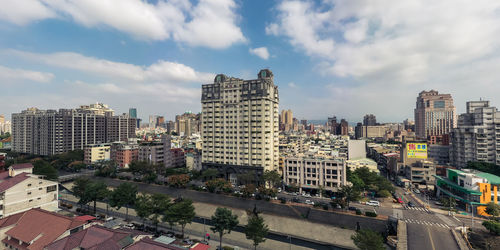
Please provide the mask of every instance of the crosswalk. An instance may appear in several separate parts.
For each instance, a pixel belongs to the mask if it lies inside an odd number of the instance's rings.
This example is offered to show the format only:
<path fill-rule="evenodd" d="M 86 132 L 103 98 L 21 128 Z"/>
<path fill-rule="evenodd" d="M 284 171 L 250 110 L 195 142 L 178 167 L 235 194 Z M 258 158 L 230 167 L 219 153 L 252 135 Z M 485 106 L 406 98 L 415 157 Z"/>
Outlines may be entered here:
<path fill-rule="evenodd" d="M 407 205 L 403 205 L 404 208 L 408 210 L 412 210 L 424 212 L 431 213 L 431 211 L 426 208 L 422 207 L 411 207 Z"/>
<path fill-rule="evenodd" d="M 411 219 L 405 219 L 404 221 L 407 223 L 418 224 L 430 226 L 435 226 L 444 228 L 448 229 L 451 228 L 447 225 L 442 223 L 431 222 L 419 220 Z"/>

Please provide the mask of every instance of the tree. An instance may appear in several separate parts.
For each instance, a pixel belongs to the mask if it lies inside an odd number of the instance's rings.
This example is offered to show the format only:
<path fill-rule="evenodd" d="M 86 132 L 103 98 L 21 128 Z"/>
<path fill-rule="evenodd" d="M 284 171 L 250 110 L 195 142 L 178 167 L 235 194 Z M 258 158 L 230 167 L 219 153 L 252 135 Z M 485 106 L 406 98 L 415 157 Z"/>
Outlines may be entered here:
<path fill-rule="evenodd" d="M 40 175 L 44 176 L 46 179 L 51 180 L 57 180 L 58 178 L 58 173 L 56 169 L 49 163 L 43 160 L 36 160 L 34 163 L 33 174 Z"/>
<path fill-rule="evenodd" d="M 385 250 L 385 248 L 383 242 L 383 237 L 378 233 L 374 231 L 367 229 L 362 229 L 358 231 L 357 231 L 355 235 L 351 236 L 351 238 L 354 242 L 354 243 L 359 249 L 364 250 Z"/>
<path fill-rule="evenodd" d="M 167 180 L 168 184 L 174 187 L 187 187 L 185 186 L 189 183 L 190 179 L 189 175 L 185 174 L 181 174 L 177 175 L 172 175 L 167 178 Z"/>
<path fill-rule="evenodd" d="M 85 194 L 84 195 L 88 201 L 89 202 L 93 202 L 93 211 L 95 215 L 96 213 L 96 205 L 97 201 L 101 201 L 105 199 L 109 195 L 109 191 L 105 183 L 101 181 L 97 181 L 97 182 L 90 181 L 87 186 L 85 190 Z"/>
<path fill-rule="evenodd" d="M 213 226 L 211 228 L 212 231 L 219 234 L 220 245 L 220 249 L 222 249 L 222 238 L 224 234 L 228 234 L 236 227 L 238 223 L 238 219 L 236 215 L 233 215 L 231 210 L 226 208 L 222 208 L 218 207 L 215 212 L 215 213 L 211 218 Z"/>
<path fill-rule="evenodd" d="M 134 161 L 130 163 L 129 167 L 129 171 L 135 174 L 145 175 L 153 172 L 153 166 L 150 164 L 144 161 Z"/>
<path fill-rule="evenodd" d="M 455 205 L 456 207 L 456 200 L 454 198 L 450 197 L 442 197 L 441 199 L 441 203 L 442 203 L 444 207 L 449 207 L 450 211 Z"/>
<path fill-rule="evenodd" d="M 231 192 L 232 186 L 230 182 L 226 180 L 221 178 L 216 178 L 218 179 L 213 179 L 206 182 L 206 186 L 209 191 L 211 192 L 222 191 L 227 192 Z"/>
<path fill-rule="evenodd" d="M 210 180 L 217 177 L 218 176 L 218 172 L 217 170 L 213 168 L 209 168 L 209 169 L 204 170 L 201 175 L 202 179 L 205 180 Z"/>
<path fill-rule="evenodd" d="M 245 187 L 241 190 L 243 194 L 244 197 L 249 197 L 253 194 L 254 194 L 256 189 L 255 185 L 251 184 L 247 184 L 249 185 L 245 185 Z"/>
<path fill-rule="evenodd" d="M 494 217 L 496 217 L 500 215 L 500 205 L 497 204 L 493 202 L 489 202 L 486 207 L 486 208 L 485 212 Z"/>
<path fill-rule="evenodd" d="M 349 207 L 350 202 L 353 201 L 359 200 L 360 196 L 360 195 L 359 191 L 350 186 L 342 186 L 339 191 L 340 196 L 345 200 L 346 207 Z"/>
<path fill-rule="evenodd" d="M 82 177 L 78 178 L 74 181 L 74 183 L 72 189 L 73 194 L 79 199 L 78 203 L 81 205 L 87 204 L 89 201 L 87 200 L 86 193 L 87 193 L 86 190 L 90 182 L 91 182 L 90 179 Z"/>
<path fill-rule="evenodd" d="M 137 196 L 137 202 L 136 200 L 135 210 L 138 216 L 143 219 L 143 225 L 145 221 L 145 220 L 149 218 L 152 214 L 152 202 L 151 195 L 147 194 L 141 194 Z"/>
<path fill-rule="evenodd" d="M 240 182 L 245 185 L 251 184 L 252 183 L 256 183 L 257 181 L 256 172 L 254 171 L 248 171 L 248 172 L 241 174 L 240 173 L 237 177 Z"/>
<path fill-rule="evenodd" d="M 137 199 L 137 192 L 138 194 L 137 186 L 130 183 L 122 183 L 115 189 L 111 192 L 109 202 L 110 200 L 110 206 L 119 209 L 124 206 L 126 209 L 126 220 L 128 220 L 128 211 L 129 207 L 134 205 Z"/>
<path fill-rule="evenodd" d="M 195 216 L 196 216 L 195 211 L 192 200 L 188 199 L 182 199 L 181 201 L 177 202 L 170 206 L 167 210 L 166 217 L 170 217 L 174 220 L 165 219 L 169 222 L 170 225 L 170 221 L 174 221 L 180 225 L 181 226 L 182 234 L 182 238 L 184 238 L 184 229 L 186 225 L 187 224 L 191 223 Z"/>
<path fill-rule="evenodd" d="M 265 237 L 267 236 L 269 230 L 267 225 L 264 224 L 264 219 L 257 214 L 252 214 L 254 215 L 249 216 L 247 225 L 245 228 L 245 232 L 246 238 L 253 241 L 254 249 L 256 249 L 259 244 L 265 241 Z"/>
<path fill-rule="evenodd" d="M 488 221 L 484 221 L 482 224 L 486 229 L 490 231 L 490 233 L 497 235 L 500 235 L 500 222 L 494 220 L 490 220 Z"/>
<path fill-rule="evenodd" d="M 391 193 L 389 191 L 385 190 L 381 190 L 377 192 L 377 194 L 379 197 L 383 197 L 386 198 L 391 196 Z"/>
<path fill-rule="evenodd" d="M 281 175 L 275 170 L 269 171 L 270 170 L 265 170 L 263 176 L 263 180 L 271 187 L 275 187 L 281 183 L 282 179 Z"/>
<path fill-rule="evenodd" d="M 164 194 L 156 193 L 151 196 L 151 217 L 150 217 L 152 221 L 155 226 L 155 231 L 157 231 L 158 225 L 159 222 L 171 205 L 169 196 Z"/>

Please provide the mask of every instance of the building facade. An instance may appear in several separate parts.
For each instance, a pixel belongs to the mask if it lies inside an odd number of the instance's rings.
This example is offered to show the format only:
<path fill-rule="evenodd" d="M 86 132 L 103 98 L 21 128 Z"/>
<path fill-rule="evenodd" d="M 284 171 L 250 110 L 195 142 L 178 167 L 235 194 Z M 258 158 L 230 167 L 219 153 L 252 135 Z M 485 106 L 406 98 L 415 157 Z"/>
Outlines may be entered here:
<path fill-rule="evenodd" d="M 448 134 L 457 124 L 457 118 L 456 111 L 451 94 L 439 94 L 439 92 L 434 90 L 429 91 L 424 91 L 420 92 L 416 102 L 416 107 L 414 111 L 415 117 L 415 122 L 416 136 L 421 139 L 427 139 L 428 136 Z"/>
<path fill-rule="evenodd" d="M 100 162 L 108 161 L 111 160 L 110 151 L 111 148 L 109 143 L 103 143 L 105 144 L 100 144 L 86 145 L 84 148 L 84 163 L 88 165 Z"/>
<path fill-rule="evenodd" d="M 320 186 L 326 190 L 332 191 L 336 191 L 347 183 L 346 170 L 346 163 L 344 158 L 332 158 L 310 157 L 289 157 L 285 159 L 285 163 L 283 175 L 283 180 L 286 185 L 294 185 L 300 187 L 300 193 L 304 189 L 319 190 Z"/>
<path fill-rule="evenodd" d="M 16 152 L 40 155 L 49 155 L 58 154 L 78 149 L 83 149 L 87 145 L 119 141 L 126 141 L 130 138 L 135 138 L 135 133 L 136 119 L 128 117 L 128 114 L 118 115 L 114 115 L 113 111 L 103 104 L 92 104 L 83 106 L 77 109 L 41 110 L 34 108 L 30 108 L 19 113 L 12 114 L 12 149 Z"/>
<path fill-rule="evenodd" d="M 500 112 L 494 107 L 490 107 L 489 101 L 471 101 L 467 103 L 467 113 L 460 115 L 458 121 L 458 127 L 452 131 L 451 138 L 450 161 L 453 166 L 461 168 L 466 167 L 468 162 L 475 161 L 481 161 L 500 165 Z"/>
<path fill-rule="evenodd" d="M 272 71 L 265 69 L 258 72 L 258 78 L 253 80 L 245 80 L 226 76 L 222 74 L 217 75 L 212 84 L 206 84 L 202 86 L 202 130 L 203 148 L 202 157 L 203 167 L 217 168 L 229 180 L 236 182 L 236 174 L 254 170 L 259 174 L 266 170 L 277 170 L 279 158 L 279 115 L 278 107 L 279 101 L 278 88 L 274 83 Z"/>
<path fill-rule="evenodd" d="M 172 163 L 171 140 L 170 136 L 166 135 L 162 135 L 160 141 L 146 142 L 139 145 L 138 152 L 138 160 L 141 161 L 147 162 L 150 164 L 163 165 L 167 168 L 171 168 L 173 166 Z"/>
<path fill-rule="evenodd" d="M 136 142 L 132 143 L 120 142 L 116 142 L 111 144 L 111 155 L 110 153 L 111 160 L 113 160 L 119 167 L 124 168 L 128 168 L 131 162 L 140 160 L 139 159 L 139 146 Z"/>
<path fill-rule="evenodd" d="M 376 116 L 372 114 L 368 114 L 364 116 L 363 121 L 363 126 L 375 126 L 377 125 Z"/>

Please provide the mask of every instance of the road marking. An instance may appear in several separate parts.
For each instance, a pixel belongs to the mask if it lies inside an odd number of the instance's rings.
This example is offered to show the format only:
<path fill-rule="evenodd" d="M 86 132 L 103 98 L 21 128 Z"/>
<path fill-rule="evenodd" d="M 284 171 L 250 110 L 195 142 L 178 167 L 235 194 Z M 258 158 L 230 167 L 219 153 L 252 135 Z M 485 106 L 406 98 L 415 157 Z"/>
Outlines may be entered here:
<path fill-rule="evenodd" d="M 435 250 L 435 248 L 431 233 L 430 232 L 429 228 L 427 228 L 428 234 L 430 238 L 431 245 L 433 250 Z"/>

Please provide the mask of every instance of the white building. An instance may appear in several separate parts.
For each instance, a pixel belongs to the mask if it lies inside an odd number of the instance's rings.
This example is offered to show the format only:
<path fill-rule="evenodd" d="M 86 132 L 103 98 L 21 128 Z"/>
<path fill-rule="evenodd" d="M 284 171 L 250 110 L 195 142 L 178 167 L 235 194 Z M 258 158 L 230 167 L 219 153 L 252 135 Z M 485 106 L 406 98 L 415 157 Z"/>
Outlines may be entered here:
<path fill-rule="evenodd" d="M 41 208 L 50 211 L 54 211 L 58 209 L 58 183 L 53 181 L 45 180 L 40 176 L 32 174 L 33 165 L 28 163 L 10 166 L 8 171 L 0 173 L 0 216 L 3 217 L 7 216 L 28 210 L 32 208 Z"/>
<path fill-rule="evenodd" d="M 360 158 L 362 159 L 348 160 L 346 161 L 347 167 L 352 171 L 354 171 L 359 168 L 365 167 L 369 169 L 370 171 L 374 172 L 379 173 L 378 167 L 377 163 L 373 160 L 368 158 Z"/>
<path fill-rule="evenodd" d="M 96 144 L 88 145 L 84 147 L 84 163 L 89 165 L 90 164 L 94 164 L 99 162 L 108 161 L 112 158 L 110 157 L 111 153 L 110 152 L 111 144 L 107 143 L 104 144 Z"/>
<path fill-rule="evenodd" d="M 346 163 L 344 158 L 332 158 L 310 157 L 304 157 L 301 156 L 297 157 L 289 157 L 285 159 L 285 164 L 283 174 L 283 180 L 286 185 L 297 185 L 302 193 L 302 189 L 312 189 L 319 190 L 320 186 L 327 190 L 336 191 L 340 187 L 346 185 L 347 181 L 346 172 Z"/>

